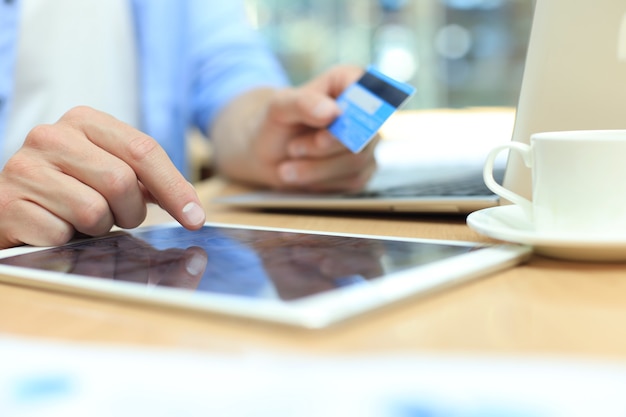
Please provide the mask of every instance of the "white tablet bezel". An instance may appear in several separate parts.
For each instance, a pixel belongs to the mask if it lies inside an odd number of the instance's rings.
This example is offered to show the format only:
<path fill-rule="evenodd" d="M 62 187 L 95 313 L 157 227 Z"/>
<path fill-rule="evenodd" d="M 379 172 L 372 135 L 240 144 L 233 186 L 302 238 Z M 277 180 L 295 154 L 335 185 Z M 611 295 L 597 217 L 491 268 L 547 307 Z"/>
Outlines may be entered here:
<path fill-rule="evenodd" d="M 351 237 L 465 246 L 470 245 L 484 248 L 391 274 L 369 281 L 367 285 L 349 286 L 291 301 L 253 299 L 239 296 L 209 293 L 198 293 L 170 287 L 151 287 L 146 292 L 146 286 L 122 281 L 90 279 L 79 275 L 73 275 L 18 266 L 0 265 L 0 282 L 119 300 L 124 300 L 209 313 L 217 313 L 244 318 L 248 318 L 312 329 L 325 327 L 360 314 L 404 299 L 447 287 L 512 267 L 526 260 L 531 252 L 530 247 L 510 244 L 485 245 L 472 242 L 327 232 L 206 222 L 206 226 L 252 230 L 290 232 L 319 235 Z M 42 250 L 49 248 L 19 247 L 0 251 L 1 258 Z M 176 222 L 128 230 L 129 233 L 175 227 L 180 227 Z"/>

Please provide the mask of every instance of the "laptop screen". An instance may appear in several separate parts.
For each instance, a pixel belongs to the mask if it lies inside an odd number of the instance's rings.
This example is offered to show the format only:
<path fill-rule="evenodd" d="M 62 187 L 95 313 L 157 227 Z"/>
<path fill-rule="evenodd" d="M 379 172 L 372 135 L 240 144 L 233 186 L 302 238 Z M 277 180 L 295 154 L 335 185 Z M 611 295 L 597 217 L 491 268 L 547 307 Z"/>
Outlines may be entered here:
<path fill-rule="evenodd" d="M 622 0 L 537 0 L 513 134 L 514 140 L 528 143 L 531 135 L 536 132 L 587 129 L 626 129 L 626 1 Z M 504 186 L 530 198 L 531 185 L 530 172 L 516 155 L 509 159 Z"/>

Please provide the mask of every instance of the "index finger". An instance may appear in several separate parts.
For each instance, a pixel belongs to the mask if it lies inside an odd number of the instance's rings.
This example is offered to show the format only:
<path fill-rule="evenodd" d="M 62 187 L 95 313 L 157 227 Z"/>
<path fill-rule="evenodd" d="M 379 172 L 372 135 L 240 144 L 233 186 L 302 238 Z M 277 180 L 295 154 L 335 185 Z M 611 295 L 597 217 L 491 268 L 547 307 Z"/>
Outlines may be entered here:
<path fill-rule="evenodd" d="M 70 124 L 82 131 L 92 143 L 122 160 L 130 166 L 136 174 L 138 179 L 159 203 L 159 205 L 169 213 L 187 229 L 199 229 L 205 221 L 205 214 L 194 188 L 177 169 L 171 161 L 164 149 L 151 137 L 107 114 L 87 107 L 79 107 L 66 114 L 61 120 Z"/>
<path fill-rule="evenodd" d="M 278 92 L 270 106 L 270 114 L 272 118 L 286 124 L 303 123 L 309 126 L 320 128 L 325 127 L 340 114 L 341 110 L 335 100 L 350 84 L 356 81 L 363 72 L 361 68 L 353 66 L 337 66 L 324 73 L 298 88 L 284 89 Z"/>
<path fill-rule="evenodd" d="M 318 91 L 324 91 L 331 97 L 336 98 L 351 84 L 355 82 L 363 75 L 364 69 L 357 66 L 341 65 L 343 66 L 336 66 L 325 72 L 319 76 L 313 79 L 304 85 L 305 88 L 311 88 Z"/>

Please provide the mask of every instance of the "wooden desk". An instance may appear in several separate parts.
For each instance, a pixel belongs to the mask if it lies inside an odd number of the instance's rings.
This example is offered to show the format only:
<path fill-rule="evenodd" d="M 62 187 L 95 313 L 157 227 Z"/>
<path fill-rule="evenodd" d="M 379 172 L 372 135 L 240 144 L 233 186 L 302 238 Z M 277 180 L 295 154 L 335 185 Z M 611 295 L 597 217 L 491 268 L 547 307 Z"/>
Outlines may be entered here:
<path fill-rule="evenodd" d="M 528 264 L 423 298 L 410 300 L 323 331 L 308 331 L 213 315 L 205 315 L 81 297 L 9 285 L 0 284 L 0 333 L 68 340 L 163 346 L 214 352 L 282 351 L 300 353 L 445 352 L 449 353 L 552 354 L 626 359 L 626 264 L 597 264 L 565 262 L 534 256 Z M 227 210 L 210 204 L 211 197 L 224 191 L 225 184 L 215 179 L 197 187 L 207 207 L 209 221 L 344 232 L 479 241 L 489 241 L 467 227 L 463 217 L 328 216 L 296 214 L 290 215 Z M 166 221 L 170 218 L 154 206 L 146 223 Z"/>

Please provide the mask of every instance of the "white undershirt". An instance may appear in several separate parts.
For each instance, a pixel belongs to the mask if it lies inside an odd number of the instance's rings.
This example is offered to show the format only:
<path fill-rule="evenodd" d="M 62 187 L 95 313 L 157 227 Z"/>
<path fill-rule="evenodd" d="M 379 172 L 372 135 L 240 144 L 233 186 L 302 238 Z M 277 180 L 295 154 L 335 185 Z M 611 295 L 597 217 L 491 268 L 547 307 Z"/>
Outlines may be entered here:
<path fill-rule="evenodd" d="M 0 158 L 0 167 L 19 148 L 29 131 L 37 124 L 54 123 L 69 109 L 78 105 L 88 105 L 111 114 L 134 126 L 138 126 L 139 115 L 137 77 L 137 59 L 130 4 L 129 0 L 22 0 L 22 9 L 18 43 L 14 98 L 10 111 L 4 144 Z"/>

